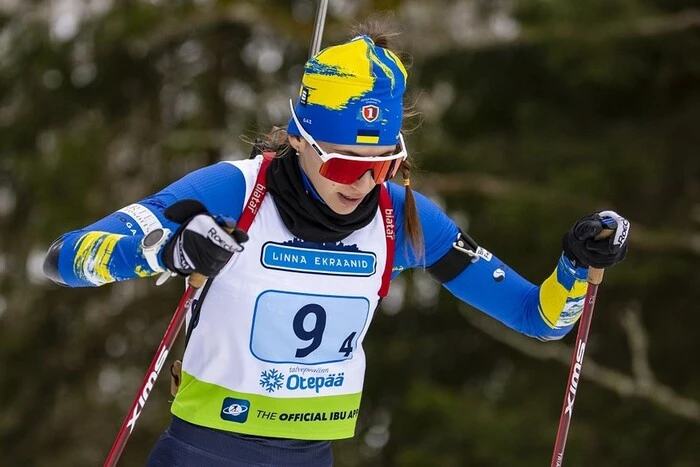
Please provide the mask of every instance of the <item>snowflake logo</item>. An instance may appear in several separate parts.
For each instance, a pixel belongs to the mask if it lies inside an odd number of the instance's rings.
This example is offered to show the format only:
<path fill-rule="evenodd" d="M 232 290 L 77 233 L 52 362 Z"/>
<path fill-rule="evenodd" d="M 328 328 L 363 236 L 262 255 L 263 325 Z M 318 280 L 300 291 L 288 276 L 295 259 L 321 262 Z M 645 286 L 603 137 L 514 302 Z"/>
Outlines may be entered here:
<path fill-rule="evenodd" d="M 282 388 L 283 383 L 285 376 L 281 373 L 275 369 L 272 369 L 261 372 L 260 379 L 259 383 L 266 391 L 271 393 L 277 390 Z"/>

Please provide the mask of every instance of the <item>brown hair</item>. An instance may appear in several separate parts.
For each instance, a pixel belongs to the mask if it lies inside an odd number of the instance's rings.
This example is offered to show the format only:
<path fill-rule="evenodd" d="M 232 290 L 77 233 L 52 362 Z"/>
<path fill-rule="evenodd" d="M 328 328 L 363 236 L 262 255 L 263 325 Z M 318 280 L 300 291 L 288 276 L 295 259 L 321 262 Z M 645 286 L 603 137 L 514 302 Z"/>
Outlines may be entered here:
<path fill-rule="evenodd" d="M 372 16 L 365 20 L 354 25 L 351 30 L 349 40 L 361 34 L 368 36 L 376 46 L 388 49 L 399 57 L 408 69 L 411 58 L 397 50 L 397 40 L 400 34 L 396 28 L 393 15 L 385 13 Z M 410 155 L 400 167 L 405 189 L 404 218 L 404 223 L 409 244 L 417 260 L 422 263 L 424 257 L 424 240 L 420 221 L 413 193 L 410 184 L 410 172 L 413 164 Z M 261 140 L 257 140 L 255 145 L 259 151 L 274 151 L 280 158 L 294 151 L 288 143 L 285 127 L 275 127 Z M 406 121 L 420 115 L 415 108 L 415 103 L 411 98 L 411 102 L 404 101 L 403 112 L 404 125 L 401 132 L 407 133 L 414 130 L 420 123 L 407 130 Z"/>

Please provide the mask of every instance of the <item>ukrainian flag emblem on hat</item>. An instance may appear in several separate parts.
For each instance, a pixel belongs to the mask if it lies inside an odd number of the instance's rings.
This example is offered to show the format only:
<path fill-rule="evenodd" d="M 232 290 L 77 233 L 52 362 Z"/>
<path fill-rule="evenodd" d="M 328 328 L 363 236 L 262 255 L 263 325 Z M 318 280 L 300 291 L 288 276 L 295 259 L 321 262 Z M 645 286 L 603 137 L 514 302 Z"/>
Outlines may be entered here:
<path fill-rule="evenodd" d="M 371 144 L 378 145 L 380 140 L 380 134 L 381 134 L 380 130 L 358 129 L 355 142 L 358 144 Z"/>
<path fill-rule="evenodd" d="M 393 145 L 397 143 L 403 115 L 403 97 L 406 87 L 407 72 L 400 60 L 392 51 L 376 46 L 368 36 L 359 36 L 349 42 L 324 49 L 306 63 L 299 96 L 295 108 L 295 112 L 304 129 L 317 140 L 337 144 Z M 287 128 L 290 134 L 301 136 L 292 118 Z"/>

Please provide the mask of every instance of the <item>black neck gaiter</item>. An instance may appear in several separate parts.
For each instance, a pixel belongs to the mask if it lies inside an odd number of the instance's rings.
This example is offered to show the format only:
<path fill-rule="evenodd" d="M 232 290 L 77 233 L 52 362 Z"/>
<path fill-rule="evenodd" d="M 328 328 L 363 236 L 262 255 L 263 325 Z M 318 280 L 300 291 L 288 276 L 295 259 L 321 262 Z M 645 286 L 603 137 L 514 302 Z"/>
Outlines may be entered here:
<path fill-rule="evenodd" d="M 314 198 L 313 194 L 307 192 L 303 181 L 297 153 L 291 152 L 281 155 L 272 160 L 267 171 L 267 185 L 269 193 L 273 195 L 273 199 L 283 222 L 289 231 L 301 240 L 319 243 L 339 242 L 355 231 L 365 227 L 371 222 L 377 212 L 380 189 L 380 184 L 375 187 L 352 213 L 345 215 L 341 215 L 336 213 L 326 205 Z"/>

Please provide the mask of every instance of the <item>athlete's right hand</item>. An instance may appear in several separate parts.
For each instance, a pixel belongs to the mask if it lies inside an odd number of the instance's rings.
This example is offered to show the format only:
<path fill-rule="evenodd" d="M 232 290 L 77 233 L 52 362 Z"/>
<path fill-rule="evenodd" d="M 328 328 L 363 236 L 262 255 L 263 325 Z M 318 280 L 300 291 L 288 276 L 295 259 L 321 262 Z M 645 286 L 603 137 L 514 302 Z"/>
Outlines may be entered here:
<path fill-rule="evenodd" d="M 212 277 L 218 274 L 227 263 L 234 253 L 244 250 L 242 244 L 248 240 L 246 232 L 235 227 L 235 222 L 231 219 L 216 219 L 208 212 L 203 204 L 195 200 L 181 200 L 168 207 L 164 213 L 169 220 L 179 223 L 180 227 L 166 244 L 162 252 L 162 262 L 169 270 L 185 276 L 196 272 L 207 277 Z"/>

